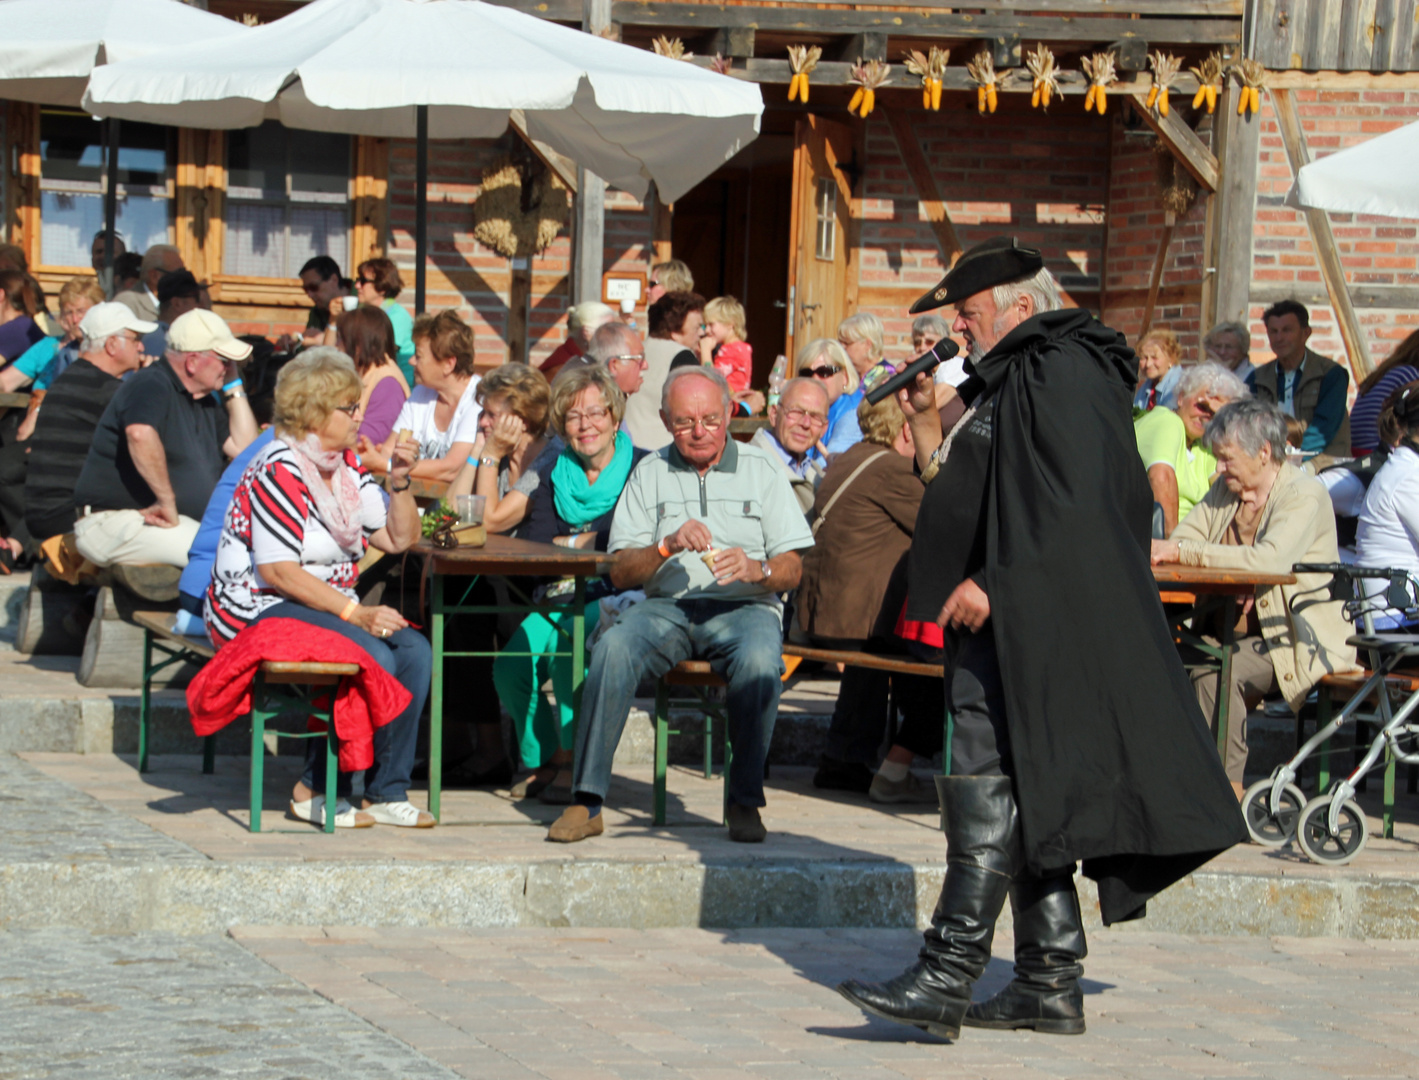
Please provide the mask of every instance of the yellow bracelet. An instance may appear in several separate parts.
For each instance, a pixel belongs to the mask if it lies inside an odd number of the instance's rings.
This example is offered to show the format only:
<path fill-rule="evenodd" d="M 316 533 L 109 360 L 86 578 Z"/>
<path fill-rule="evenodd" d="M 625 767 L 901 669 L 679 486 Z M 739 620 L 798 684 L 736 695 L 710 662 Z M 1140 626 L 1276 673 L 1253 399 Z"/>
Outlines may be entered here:
<path fill-rule="evenodd" d="M 359 601 L 352 599 L 347 604 L 340 615 L 341 620 L 348 622 L 353 613 L 359 608 Z"/>

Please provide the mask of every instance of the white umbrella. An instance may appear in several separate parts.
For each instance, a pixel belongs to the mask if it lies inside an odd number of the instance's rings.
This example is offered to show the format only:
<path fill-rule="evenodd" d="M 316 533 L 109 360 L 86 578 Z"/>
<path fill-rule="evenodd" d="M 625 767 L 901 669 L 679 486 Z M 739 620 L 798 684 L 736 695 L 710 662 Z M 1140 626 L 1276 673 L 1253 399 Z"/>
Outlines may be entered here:
<path fill-rule="evenodd" d="M 1419 135 L 1419 123 L 1410 124 L 1310 163 L 1301 168 L 1287 199 L 1288 204 L 1332 211 L 1402 218 L 1419 218 Z"/>
<path fill-rule="evenodd" d="M 230 38 L 248 32 L 246 26 L 174 0 L 0 0 L 0 97 L 59 106 L 79 106 L 91 72 L 99 65 L 129 60 L 209 39 Z"/>
<path fill-rule="evenodd" d="M 174 0 L 0 0 L 0 98 L 61 106 L 79 106 L 91 73 L 98 65 L 140 58 L 161 50 L 189 46 L 200 41 L 235 37 L 247 32 L 246 26 Z M 105 202 L 105 268 L 111 268 L 116 211 L 117 159 L 117 123 L 105 132 L 108 186 Z"/>
<path fill-rule="evenodd" d="M 293 128 L 392 137 L 422 137 L 420 117 L 426 117 L 428 138 L 487 138 L 502 135 L 514 110 L 522 112 L 527 134 L 622 189 L 643 197 L 651 180 L 667 202 L 679 197 L 757 137 L 763 102 L 757 86 L 478 0 L 319 0 L 251 32 L 241 40 L 170 52 L 95 70 L 84 105 L 99 115 L 185 126 L 216 128 L 250 127 L 272 117 Z M 423 277 L 424 246 L 420 237 L 416 281 Z"/>

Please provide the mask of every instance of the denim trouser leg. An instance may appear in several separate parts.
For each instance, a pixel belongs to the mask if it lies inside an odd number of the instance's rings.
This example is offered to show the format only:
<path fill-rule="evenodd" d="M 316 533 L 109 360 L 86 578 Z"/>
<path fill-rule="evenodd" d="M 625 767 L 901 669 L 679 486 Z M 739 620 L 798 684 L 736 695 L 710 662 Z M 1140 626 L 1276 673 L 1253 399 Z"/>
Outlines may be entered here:
<path fill-rule="evenodd" d="M 301 604 L 287 601 L 268 608 L 259 618 L 285 618 L 294 619 L 338 633 L 360 646 L 386 671 L 411 692 L 411 701 L 401 714 L 388 724 L 375 729 L 373 737 L 374 763 L 365 775 L 365 796 L 371 803 L 405 801 L 415 756 L 418 723 L 430 688 L 432 666 L 431 649 L 427 640 L 411 627 L 400 630 L 387 639 L 379 639 L 327 612 L 318 611 Z M 324 744 L 321 739 L 307 740 L 306 766 L 302 782 L 314 788 L 317 774 L 323 776 Z M 346 779 L 341 777 L 341 792 L 348 790 Z"/>
<path fill-rule="evenodd" d="M 602 636 L 592 651 L 590 667 L 584 687 L 580 720 L 577 730 L 573 785 L 574 791 L 604 798 L 609 787 L 614 755 L 638 686 L 645 677 L 658 678 L 676 664 L 692 655 L 688 619 L 674 599 L 650 598 L 625 611 Z"/>
<path fill-rule="evenodd" d="M 704 658 L 728 681 L 727 709 L 733 758 L 729 776 L 729 800 L 747 807 L 765 806 L 763 783 L 764 769 L 776 719 L 782 677 L 782 629 L 778 610 L 770 605 L 754 603 L 731 604 L 715 601 L 692 601 L 688 603 L 693 616 L 691 632 L 695 656 Z"/>

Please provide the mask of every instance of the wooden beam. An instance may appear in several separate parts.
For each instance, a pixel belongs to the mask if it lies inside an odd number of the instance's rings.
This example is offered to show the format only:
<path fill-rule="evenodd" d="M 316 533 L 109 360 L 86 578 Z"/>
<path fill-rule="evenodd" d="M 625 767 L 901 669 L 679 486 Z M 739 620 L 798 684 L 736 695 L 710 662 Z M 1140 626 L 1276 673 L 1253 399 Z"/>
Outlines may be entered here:
<path fill-rule="evenodd" d="M 1167 117 L 1158 116 L 1146 104 L 1146 95 L 1141 92 L 1130 95 L 1135 110 L 1201 187 L 1210 193 L 1217 190 L 1219 175 L 1217 158 L 1190 127 L 1171 109 Z"/>
<path fill-rule="evenodd" d="M 653 185 L 649 200 L 653 206 L 652 228 L 653 264 L 668 262 L 673 258 L 672 251 L 673 206 L 664 202 L 660 197 L 657 189 Z"/>
<path fill-rule="evenodd" d="M 884 107 L 882 111 L 888 121 L 898 145 L 903 161 L 916 188 L 917 194 L 936 238 L 944 263 L 949 267 L 963 247 L 936 186 L 932 172 L 911 125 L 908 114 L 898 109 Z"/>
<path fill-rule="evenodd" d="M 1357 382 L 1363 380 L 1373 369 L 1366 340 L 1352 304 L 1328 215 L 1325 211 L 1305 207 L 1304 213 L 1323 279 L 1349 359 L 1351 368 Z M 1291 91 L 1282 89 L 1269 92 L 1293 174 L 1297 174 L 1311 160 L 1308 147 Z"/>
<path fill-rule="evenodd" d="M 709 50 L 711 55 L 721 55 L 727 58 L 744 59 L 754 56 L 756 41 L 756 29 L 752 26 L 741 27 L 720 27 Z"/>
<path fill-rule="evenodd" d="M 529 310 L 532 292 L 532 277 L 529 258 L 510 259 L 511 277 L 508 310 L 508 321 L 506 337 L 508 348 L 507 361 L 513 363 L 527 363 L 529 348 L 528 330 Z"/>
<path fill-rule="evenodd" d="M 1407 311 L 1419 310 L 1419 286 L 1401 285 L 1351 285 L 1347 290 L 1353 306 L 1358 309 L 1389 309 Z M 1284 299 L 1294 299 L 1308 306 L 1329 306 L 1330 299 L 1323 280 L 1282 284 L 1273 282 L 1254 282 L 1250 293 L 1254 303 L 1268 305 Z"/>
<path fill-rule="evenodd" d="M 1324 90 L 1350 90 L 1399 91 L 1419 89 L 1419 72 L 1414 71 L 1379 73 L 1360 72 L 1308 71 L 1281 70 L 1268 72 L 1266 79 L 1266 88 L 1281 90 L 1313 89 Z"/>
<path fill-rule="evenodd" d="M 1227 18 L 1240 20 L 1244 14 L 1245 0 L 1030 0 L 1027 10 L 1062 15 L 1083 14 L 1093 16 L 1104 14 L 1122 19 L 1134 16 L 1169 16 L 1177 18 Z M 490 0 L 493 4 L 520 9 L 554 21 L 577 22 L 581 16 L 580 0 Z M 1022 6 L 1019 0 L 972 0 L 968 8 L 975 11 L 1011 14 Z M 958 9 L 962 6 L 960 0 L 918 0 L 910 5 L 910 10 Z M 854 0 L 853 6 L 860 8 L 903 8 L 903 0 Z"/>
<path fill-rule="evenodd" d="M 560 154 L 547 144 L 533 138 L 527 133 L 524 110 L 516 109 L 509 113 L 509 122 L 511 127 L 542 162 L 554 173 L 574 196 L 577 192 L 577 166 L 574 162 Z"/>
<path fill-rule="evenodd" d="M 1218 151 L 1218 187 L 1210 200 L 1208 252 L 1211 259 L 1205 269 L 1214 270 L 1204 291 L 1204 327 L 1209 327 L 1220 321 L 1246 321 L 1249 308 L 1260 128 L 1260 117 L 1243 118 L 1236 115 L 1241 87 L 1230 79 L 1214 116 Z"/>
<path fill-rule="evenodd" d="M 1156 252 L 1139 333 L 1140 338 L 1148 332 L 1151 326 L 1156 307 L 1160 285 L 1175 226 L 1175 215 L 1168 210 L 1165 214 L 1165 226 Z"/>
<path fill-rule="evenodd" d="M 621 25 L 711 31 L 721 27 L 754 26 L 759 32 L 786 31 L 825 34 L 852 34 L 875 30 L 898 36 L 928 34 L 974 39 L 988 39 L 1017 34 L 1024 40 L 1099 43 L 1138 38 L 1153 44 L 1196 45 L 1241 43 L 1241 21 L 1237 19 L 1187 19 L 1156 17 L 1133 19 L 1124 17 L 1078 18 L 1015 16 L 1003 12 L 992 14 L 963 14 L 952 11 L 930 12 L 919 9 L 870 11 L 842 8 L 766 7 L 723 4 L 655 3 L 650 0 L 614 0 L 610 16 Z M 516 7 L 526 2 L 530 13 L 539 14 L 540 3 L 520 0 Z"/>
<path fill-rule="evenodd" d="M 861 61 L 876 60 L 886 61 L 888 57 L 888 34 L 878 31 L 853 34 L 837 51 L 837 58 L 840 62 L 851 64 Z"/>

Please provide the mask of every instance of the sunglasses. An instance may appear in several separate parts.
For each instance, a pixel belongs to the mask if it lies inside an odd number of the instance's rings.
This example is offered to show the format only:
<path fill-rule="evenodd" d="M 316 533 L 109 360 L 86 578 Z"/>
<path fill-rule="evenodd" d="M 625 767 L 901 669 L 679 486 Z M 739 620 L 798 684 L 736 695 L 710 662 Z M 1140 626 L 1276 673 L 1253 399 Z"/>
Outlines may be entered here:
<path fill-rule="evenodd" d="M 840 368 L 835 365 L 827 365 L 821 367 L 803 368 L 798 371 L 799 376 L 810 376 L 814 378 L 825 380 L 831 378 L 840 372 Z"/>
<path fill-rule="evenodd" d="M 344 413 L 352 419 L 361 411 L 361 402 L 356 402 L 348 405 L 338 406 L 335 407 L 336 411 L 340 411 Z"/>

